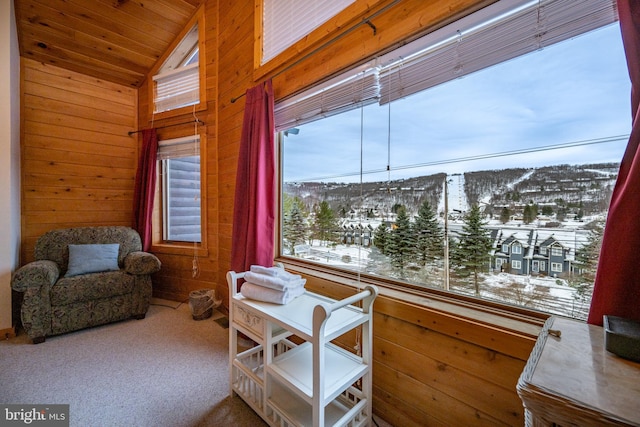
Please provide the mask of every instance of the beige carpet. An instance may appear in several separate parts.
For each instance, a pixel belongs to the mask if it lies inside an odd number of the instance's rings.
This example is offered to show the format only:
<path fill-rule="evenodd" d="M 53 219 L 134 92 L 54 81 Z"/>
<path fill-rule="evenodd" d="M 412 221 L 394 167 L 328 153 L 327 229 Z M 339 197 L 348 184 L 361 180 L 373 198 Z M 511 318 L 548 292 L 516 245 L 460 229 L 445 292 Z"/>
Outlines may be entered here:
<path fill-rule="evenodd" d="M 155 300 L 144 320 L 131 320 L 48 338 L 43 344 L 33 345 L 23 332 L 13 339 L 0 341 L 0 403 L 31 404 L 70 404 L 70 426 L 115 427 L 243 426 L 252 427 L 266 425 L 239 397 L 228 397 L 228 330 L 224 326 L 223 316 L 217 312 L 209 319 L 194 322 L 188 305 Z"/>

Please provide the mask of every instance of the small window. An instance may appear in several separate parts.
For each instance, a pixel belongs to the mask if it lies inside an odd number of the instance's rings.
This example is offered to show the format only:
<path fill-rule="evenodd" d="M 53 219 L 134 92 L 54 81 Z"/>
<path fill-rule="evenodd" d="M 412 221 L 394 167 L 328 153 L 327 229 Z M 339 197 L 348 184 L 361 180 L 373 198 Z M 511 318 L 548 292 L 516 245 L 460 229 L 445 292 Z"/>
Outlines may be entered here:
<path fill-rule="evenodd" d="M 512 269 L 516 270 L 520 270 L 522 268 L 521 261 L 517 260 L 515 260 L 511 262 Z"/>
<path fill-rule="evenodd" d="M 197 104 L 199 103 L 199 65 L 198 26 L 196 23 L 178 45 L 153 77 L 154 83 L 154 112 L 157 113 Z"/>
<path fill-rule="evenodd" d="M 155 115 L 164 113 L 169 116 L 182 113 L 185 107 L 197 108 L 199 110 L 205 107 L 205 92 L 204 87 L 205 67 L 199 65 L 204 64 L 202 35 L 204 26 L 204 16 L 202 7 L 196 14 L 174 46 L 160 59 L 155 67 L 151 70 L 149 78 L 149 90 L 153 97 L 153 101 L 150 105 L 150 113 Z"/>
<path fill-rule="evenodd" d="M 554 272 L 561 272 L 563 271 L 562 267 L 562 263 L 558 263 L 552 262 L 551 265 L 551 271 Z"/>
<path fill-rule="evenodd" d="M 301 1 L 263 0 L 262 45 L 262 55 L 261 64 L 264 64 L 324 23 L 354 2 L 354 0 L 329 0 Z"/>
<path fill-rule="evenodd" d="M 509 246 L 507 244 L 503 244 L 502 247 L 502 252 L 505 253 L 509 253 Z"/>
<path fill-rule="evenodd" d="M 202 242 L 201 227 L 201 181 L 199 148 L 200 140 L 199 135 L 182 138 L 160 141 L 158 155 L 160 175 L 162 222 L 162 240 L 174 242 L 191 242 L 198 243 Z"/>
<path fill-rule="evenodd" d="M 554 256 L 561 256 L 563 255 L 563 251 L 561 247 L 555 246 L 551 248 L 551 255 Z"/>
<path fill-rule="evenodd" d="M 512 253 L 515 254 L 521 254 L 522 252 L 522 247 L 520 244 L 516 243 L 512 245 Z"/>

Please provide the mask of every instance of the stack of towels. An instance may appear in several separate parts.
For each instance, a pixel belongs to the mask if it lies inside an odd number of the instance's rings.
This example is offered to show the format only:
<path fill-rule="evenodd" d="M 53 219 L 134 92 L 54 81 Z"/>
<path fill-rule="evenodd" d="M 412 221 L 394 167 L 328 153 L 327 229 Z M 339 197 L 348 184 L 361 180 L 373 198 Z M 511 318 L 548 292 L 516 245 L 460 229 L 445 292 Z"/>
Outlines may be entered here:
<path fill-rule="evenodd" d="M 245 281 L 241 286 L 241 293 L 244 297 L 255 300 L 279 304 L 286 304 L 304 293 L 304 286 L 307 280 L 298 275 L 292 274 L 279 267 L 268 267 L 252 265 L 249 271 L 246 272 L 244 277 Z"/>

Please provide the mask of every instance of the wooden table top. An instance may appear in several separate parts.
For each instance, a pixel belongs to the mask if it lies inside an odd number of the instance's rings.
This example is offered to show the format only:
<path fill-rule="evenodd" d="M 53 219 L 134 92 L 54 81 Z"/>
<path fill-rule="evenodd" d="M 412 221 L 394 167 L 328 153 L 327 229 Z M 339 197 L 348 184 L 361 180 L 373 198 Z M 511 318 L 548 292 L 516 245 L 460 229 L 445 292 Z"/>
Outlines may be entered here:
<path fill-rule="evenodd" d="M 546 322 L 518 384 L 518 391 L 526 407 L 539 408 L 542 401 L 545 412 L 567 415 L 567 419 L 579 420 L 595 417 L 599 419 L 596 425 L 640 425 L 640 363 L 627 360 L 605 350 L 604 328 L 565 318 L 553 317 Z"/>

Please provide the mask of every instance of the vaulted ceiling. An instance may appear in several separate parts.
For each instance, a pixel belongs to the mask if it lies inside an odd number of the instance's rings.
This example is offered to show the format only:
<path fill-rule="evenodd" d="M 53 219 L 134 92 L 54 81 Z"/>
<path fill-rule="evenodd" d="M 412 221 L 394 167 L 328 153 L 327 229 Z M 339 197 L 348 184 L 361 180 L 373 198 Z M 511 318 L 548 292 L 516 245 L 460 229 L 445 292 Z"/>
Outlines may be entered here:
<path fill-rule="evenodd" d="M 14 0 L 21 56 L 45 63 L 54 65 L 107 81 L 138 87 L 143 83 L 147 73 L 183 29 L 203 0 Z"/>

